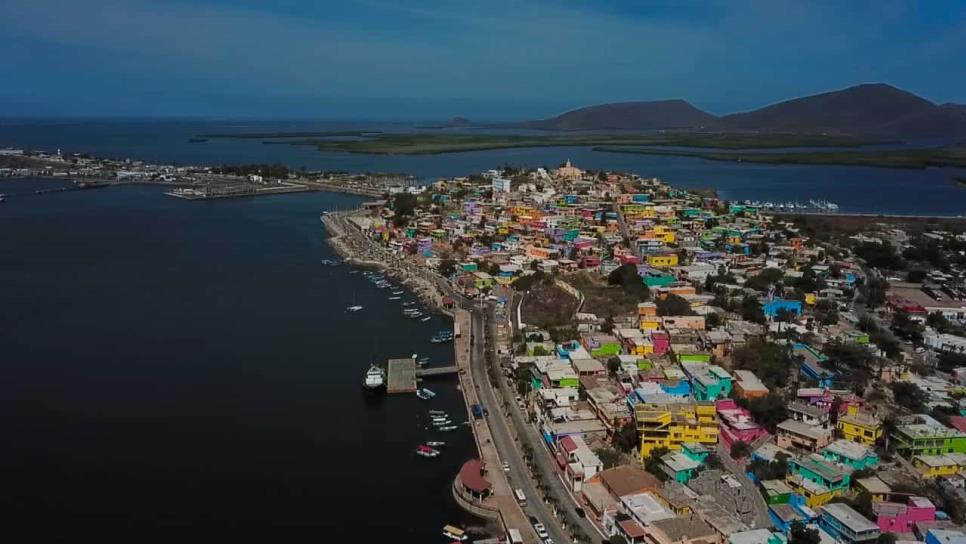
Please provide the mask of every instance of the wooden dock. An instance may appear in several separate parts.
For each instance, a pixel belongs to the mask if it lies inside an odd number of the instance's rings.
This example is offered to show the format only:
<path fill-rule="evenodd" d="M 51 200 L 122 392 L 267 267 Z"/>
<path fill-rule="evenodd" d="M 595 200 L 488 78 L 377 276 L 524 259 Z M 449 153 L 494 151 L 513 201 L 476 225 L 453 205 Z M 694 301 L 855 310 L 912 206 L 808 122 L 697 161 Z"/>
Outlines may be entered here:
<path fill-rule="evenodd" d="M 417 391 L 416 371 L 416 361 L 411 358 L 402 358 L 398 359 L 388 359 L 388 366 L 386 389 L 388 394 L 409 393 L 413 393 Z"/>

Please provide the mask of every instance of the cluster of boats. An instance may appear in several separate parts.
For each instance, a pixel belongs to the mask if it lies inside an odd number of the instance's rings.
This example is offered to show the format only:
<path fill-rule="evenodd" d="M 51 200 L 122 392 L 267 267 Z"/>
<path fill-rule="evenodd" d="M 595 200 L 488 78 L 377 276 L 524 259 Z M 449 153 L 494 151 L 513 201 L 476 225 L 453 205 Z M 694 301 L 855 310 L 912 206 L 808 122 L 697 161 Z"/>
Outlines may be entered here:
<path fill-rule="evenodd" d="M 448 431 L 455 430 L 458 426 L 453 424 L 446 412 L 438 410 L 429 410 L 432 425 L 436 430 L 443 431 Z M 442 441 L 428 441 L 417 446 L 416 454 L 425 457 L 437 457 L 440 453 L 439 448 L 447 444 Z"/>
<path fill-rule="evenodd" d="M 794 201 L 776 203 L 768 201 L 765 202 L 744 200 L 743 204 L 747 206 L 753 206 L 766 209 L 783 210 L 809 210 L 832 211 L 836 211 L 840 208 L 836 203 L 825 200 L 809 200 L 805 203 Z"/>
<path fill-rule="evenodd" d="M 421 310 L 414 308 L 409 307 L 403 309 L 402 313 L 408 317 L 412 319 L 417 320 L 421 322 L 427 322 L 431 320 L 431 316 L 426 314 Z"/>
<path fill-rule="evenodd" d="M 452 331 L 444 330 L 439 332 L 430 339 L 431 343 L 444 343 L 452 341 L 454 337 L 454 333 Z"/>
<path fill-rule="evenodd" d="M 430 410 L 431 425 L 440 431 L 452 431 L 457 429 L 458 425 L 454 423 L 446 412 L 437 410 Z"/>

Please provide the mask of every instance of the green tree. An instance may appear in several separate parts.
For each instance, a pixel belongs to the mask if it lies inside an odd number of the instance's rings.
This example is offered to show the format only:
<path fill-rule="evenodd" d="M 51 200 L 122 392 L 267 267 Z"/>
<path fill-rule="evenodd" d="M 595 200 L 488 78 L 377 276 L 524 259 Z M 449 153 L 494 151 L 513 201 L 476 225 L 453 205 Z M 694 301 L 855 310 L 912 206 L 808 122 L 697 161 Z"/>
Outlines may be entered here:
<path fill-rule="evenodd" d="M 621 367 L 620 358 L 615 356 L 608 359 L 607 364 L 608 372 L 611 377 L 616 377 Z"/>
<path fill-rule="evenodd" d="M 817 529 L 807 527 L 800 521 L 797 520 L 792 522 L 790 530 L 790 535 L 789 544 L 820 544 L 821 538 Z"/>
<path fill-rule="evenodd" d="M 917 385 L 907 382 L 897 382 L 891 384 L 896 404 L 913 412 L 923 412 L 926 408 L 925 403 L 928 399 L 927 394 L 920 389 Z"/>
<path fill-rule="evenodd" d="M 706 327 L 709 329 L 713 329 L 722 326 L 723 322 L 723 319 L 719 313 L 715 312 L 711 312 L 706 315 L 705 318 Z"/>
<path fill-rule="evenodd" d="M 639 301 L 647 301 L 650 295 L 648 287 L 644 284 L 643 279 L 638 275 L 636 266 L 632 264 L 624 264 L 610 273 L 608 276 L 608 283 L 611 285 L 619 285 L 630 296 L 634 297 Z"/>
<path fill-rule="evenodd" d="M 774 392 L 769 392 L 766 396 L 749 399 L 739 398 L 738 404 L 748 409 L 756 421 L 771 433 L 775 433 L 778 424 L 787 419 L 787 413 L 786 404 L 783 398 L 778 394 Z"/>
<path fill-rule="evenodd" d="M 668 481 L 668 474 L 663 470 L 662 465 L 661 457 L 668 453 L 668 449 L 663 447 L 652 450 L 650 456 L 644 460 L 644 469 L 649 472 L 661 481 Z"/>
<path fill-rule="evenodd" d="M 730 450 L 730 454 L 731 458 L 736 460 L 748 457 L 751 453 L 751 449 L 748 443 L 739 440 L 732 443 Z"/>
<path fill-rule="evenodd" d="M 605 469 L 611 468 L 618 465 L 620 462 L 620 453 L 612 448 L 599 448 L 594 450 L 596 454 L 601 461 Z"/>
<path fill-rule="evenodd" d="M 674 316 L 693 315 L 694 313 L 690 305 L 686 299 L 677 295 L 671 294 L 665 298 L 656 302 L 657 308 L 657 312 L 659 316 Z"/>
<path fill-rule="evenodd" d="M 398 216 L 409 217 L 413 215 L 418 204 L 418 200 L 417 196 L 410 193 L 398 193 L 393 197 L 392 204 L 393 210 Z"/>
<path fill-rule="evenodd" d="M 612 445 L 619 451 L 626 453 L 630 453 L 638 446 L 639 442 L 635 423 L 631 421 L 622 426 L 614 435 L 612 439 Z"/>

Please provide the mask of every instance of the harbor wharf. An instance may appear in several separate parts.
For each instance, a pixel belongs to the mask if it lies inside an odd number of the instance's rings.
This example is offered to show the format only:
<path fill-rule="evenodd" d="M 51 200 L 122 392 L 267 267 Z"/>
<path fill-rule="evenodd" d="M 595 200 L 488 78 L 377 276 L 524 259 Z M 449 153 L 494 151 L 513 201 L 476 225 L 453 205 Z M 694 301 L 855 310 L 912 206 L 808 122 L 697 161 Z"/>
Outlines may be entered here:
<path fill-rule="evenodd" d="M 441 300 L 445 292 L 440 287 L 441 278 L 431 272 L 400 259 L 364 236 L 349 220 L 352 212 L 336 212 L 323 215 L 322 221 L 330 235 L 329 242 L 347 264 L 376 268 L 396 277 L 411 287 L 426 304 L 452 316 L 456 327 L 463 333 L 453 338 L 455 368 L 478 455 L 483 467 L 483 477 L 491 484 L 490 493 L 483 501 L 460 494 L 461 483 L 459 475 L 454 475 L 453 496 L 458 505 L 469 513 L 487 519 L 498 519 L 504 528 L 519 530 L 527 544 L 541 542 L 520 505 L 516 500 L 486 417 L 477 419 L 472 414 L 472 404 L 483 404 L 480 395 L 480 385 L 476 384 L 471 366 L 473 342 L 484 342 L 483 338 L 473 338 L 471 312 L 460 307 L 449 311 L 442 309 Z M 393 374 L 391 370 L 387 386 L 393 386 Z M 416 370 L 412 369 L 414 379 Z"/>
<path fill-rule="evenodd" d="M 417 388 L 416 375 L 416 362 L 411 358 L 388 359 L 388 366 L 386 390 L 387 394 L 408 393 L 416 392 Z"/>

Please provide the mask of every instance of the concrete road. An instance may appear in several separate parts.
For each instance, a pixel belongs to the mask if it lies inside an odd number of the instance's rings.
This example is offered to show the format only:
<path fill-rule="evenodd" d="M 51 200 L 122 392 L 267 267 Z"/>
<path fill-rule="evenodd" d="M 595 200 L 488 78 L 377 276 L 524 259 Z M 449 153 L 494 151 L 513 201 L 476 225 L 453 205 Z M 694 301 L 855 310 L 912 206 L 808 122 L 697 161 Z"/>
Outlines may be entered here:
<path fill-rule="evenodd" d="M 565 543 L 569 540 L 542 500 L 531 480 L 526 473 L 527 469 L 521 452 L 514 442 L 505 420 L 500 412 L 499 403 L 492 389 L 486 372 L 484 355 L 485 345 L 483 319 L 478 307 L 472 313 L 471 333 L 473 340 L 473 347 L 471 353 L 471 370 L 478 389 L 479 397 L 490 411 L 488 421 L 494 443 L 502 459 L 510 464 L 509 479 L 511 487 L 522 489 L 527 498 L 527 506 L 523 509 L 527 515 L 535 517 L 546 526 L 551 538 L 558 543 Z"/>

